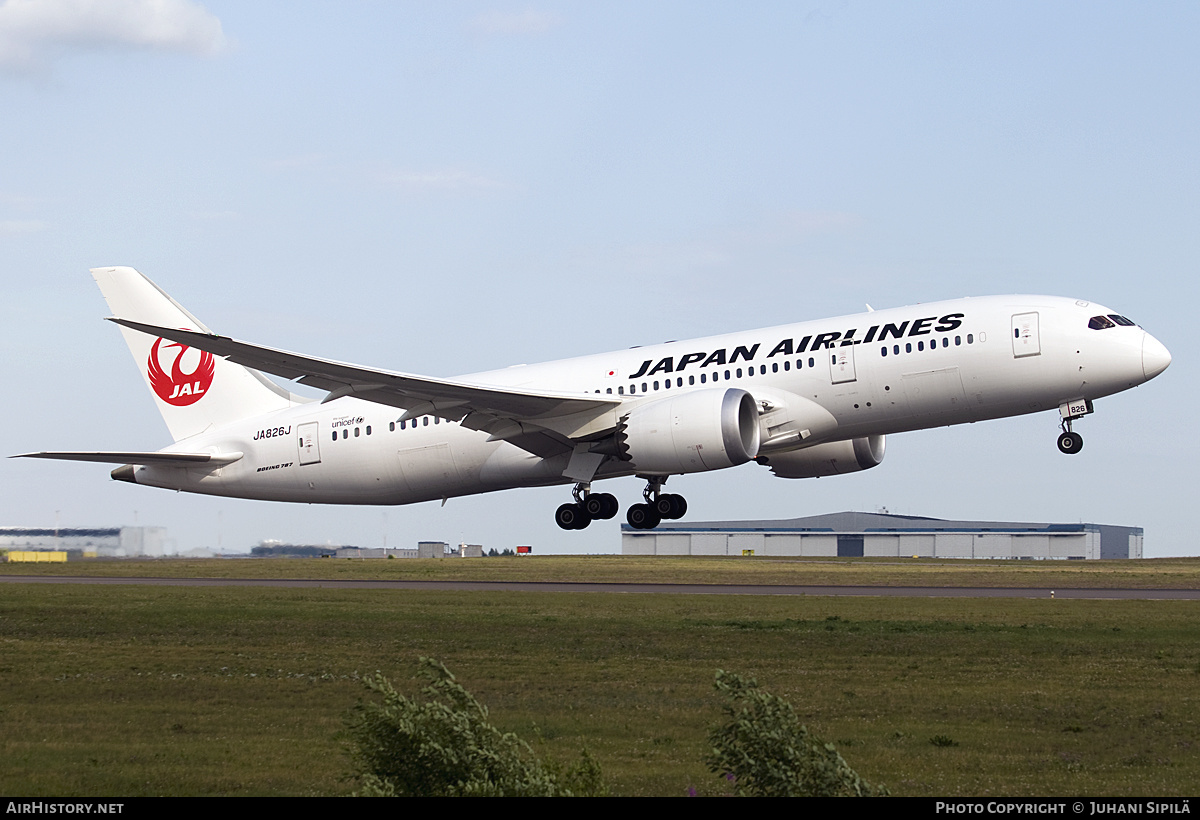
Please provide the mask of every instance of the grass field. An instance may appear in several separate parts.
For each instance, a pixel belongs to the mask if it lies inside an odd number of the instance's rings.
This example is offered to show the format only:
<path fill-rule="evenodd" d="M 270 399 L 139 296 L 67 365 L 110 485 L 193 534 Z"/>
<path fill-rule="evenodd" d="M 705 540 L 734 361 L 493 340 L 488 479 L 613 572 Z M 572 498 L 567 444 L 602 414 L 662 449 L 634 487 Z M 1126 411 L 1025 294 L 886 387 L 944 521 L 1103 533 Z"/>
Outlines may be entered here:
<path fill-rule="evenodd" d="M 517 732 L 551 760 L 571 761 L 585 744 L 597 756 L 616 795 L 721 794 L 722 782 L 703 767 L 706 727 L 720 717 L 711 679 L 718 667 L 743 672 L 790 699 L 811 729 L 831 741 L 863 776 L 902 795 L 1183 795 L 1200 783 L 1200 602 L 848 598 L 160 587 L 4 584 L 0 591 L 0 793 L 15 795 L 335 795 L 353 792 L 341 734 L 346 713 L 364 692 L 355 675 L 379 669 L 409 690 L 418 655 L 438 657 L 490 708 L 496 724 Z M 610 560 L 547 559 L 483 561 L 507 572 L 524 567 L 554 573 L 620 573 Z M 299 567 L 310 563 L 368 571 L 371 562 L 246 561 L 210 565 Z M 437 573 L 453 561 L 377 561 L 371 571 L 394 572 L 393 564 L 434 564 Z M 635 562 L 635 572 L 659 575 L 652 562 Z"/>
<path fill-rule="evenodd" d="M 1200 589 L 1200 558 L 1151 559 L 1134 561 L 1041 561 L 918 559 L 635 557 L 631 556 L 601 555 L 422 560 L 280 559 L 246 560 L 93 560 L 54 564 L 0 564 L 0 575 L 75 575 L 235 578 L 463 580 L 659 583 L 759 584 L 1093 588 L 1106 587 Z"/>

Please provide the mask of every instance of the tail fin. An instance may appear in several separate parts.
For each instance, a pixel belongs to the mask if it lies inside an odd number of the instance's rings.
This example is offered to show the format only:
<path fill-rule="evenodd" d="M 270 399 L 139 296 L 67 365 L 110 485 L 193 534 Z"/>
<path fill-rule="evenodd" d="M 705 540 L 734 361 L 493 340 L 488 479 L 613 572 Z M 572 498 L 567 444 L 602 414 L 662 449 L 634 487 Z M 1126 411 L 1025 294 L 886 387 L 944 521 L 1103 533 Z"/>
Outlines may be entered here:
<path fill-rule="evenodd" d="M 175 441 L 239 419 L 283 409 L 302 401 L 255 371 L 201 351 L 122 327 L 122 334 Z M 200 321 L 143 275 L 131 267 L 109 267 L 90 270 L 115 316 L 162 326 L 210 332 Z"/>

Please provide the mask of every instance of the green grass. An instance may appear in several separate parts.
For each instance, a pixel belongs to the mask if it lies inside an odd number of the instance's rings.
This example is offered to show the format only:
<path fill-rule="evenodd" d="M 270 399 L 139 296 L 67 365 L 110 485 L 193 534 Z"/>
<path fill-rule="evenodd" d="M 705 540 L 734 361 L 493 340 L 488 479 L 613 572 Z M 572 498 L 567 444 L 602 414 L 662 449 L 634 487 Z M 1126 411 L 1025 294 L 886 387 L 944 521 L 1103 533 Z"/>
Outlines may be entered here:
<path fill-rule="evenodd" d="M 365 692 L 354 676 L 380 669 L 409 692 L 418 655 L 438 657 L 490 709 L 497 725 L 517 732 L 548 758 L 570 763 L 585 744 L 598 759 L 616 793 L 630 795 L 721 794 L 722 782 L 703 768 L 706 727 L 720 718 L 712 678 L 718 667 L 745 673 L 792 702 L 812 730 L 834 743 L 860 775 L 901 795 L 1185 795 L 1200 781 L 1200 606 L 1198 602 L 840 598 L 226 588 L 5 585 L 0 596 L 0 793 L 30 795 L 334 795 L 352 792 L 341 733 L 346 712 Z"/>
<path fill-rule="evenodd" d="M 87 560 L 56 564 L 0 564 L 0 575 L 69 575 L 240 578 L 459 580 L 762 584 L 924 586 L 972 586 L 1078 588 L 1110 587 L 1200 589 L 1200 557 L 1111 561 L 1008 561 L 994 560 L 827 558 L 675 558 L 604 555 L 600 556 L 547 556 L 471 559 L 381 559 L 141 560 Z"/>

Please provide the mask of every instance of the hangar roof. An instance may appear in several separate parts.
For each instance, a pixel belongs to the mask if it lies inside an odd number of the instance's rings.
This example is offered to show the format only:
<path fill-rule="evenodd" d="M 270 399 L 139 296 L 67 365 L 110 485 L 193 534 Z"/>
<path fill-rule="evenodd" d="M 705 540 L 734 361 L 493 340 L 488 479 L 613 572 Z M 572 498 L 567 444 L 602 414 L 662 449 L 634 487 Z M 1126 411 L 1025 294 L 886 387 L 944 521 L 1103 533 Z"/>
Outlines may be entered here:
<path fill-rule="evenodd" d="M 1045 523 L 950 520 L 919 516 L 847 511 L 791 519 L 693 522 L 663 522 L 653 531 L 637 530 L 622 523 L 622 530 L 634 533 L 673 532 L 734 531 L 875 533 L 902 532 L 951 532 L 956 531 L 1017 533 L 1021 532 L 1062 533 L 1096 532 L 1111 527 L 1139 535 L 1143 534 L 1142 528 L 1084 523 L 1059 524 Z"/>

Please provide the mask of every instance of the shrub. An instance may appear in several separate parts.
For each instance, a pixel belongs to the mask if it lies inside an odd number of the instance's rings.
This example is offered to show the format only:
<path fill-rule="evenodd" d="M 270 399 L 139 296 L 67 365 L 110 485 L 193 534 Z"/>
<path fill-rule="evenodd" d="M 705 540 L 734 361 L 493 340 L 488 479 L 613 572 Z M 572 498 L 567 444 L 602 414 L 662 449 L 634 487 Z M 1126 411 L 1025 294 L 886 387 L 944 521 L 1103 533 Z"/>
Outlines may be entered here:
<path fill-rule="evenodd" d="M 574 794 L 598 795 L 605 793 L 598 765 L 585 750 L 579 763 L 567 771 L 560 784 L 556 771 L 539 761 L 530 747 L 513 733 L 503 733 L 489 722 L 488 710 L 471 695 L 439 661 L 421 657 L 419 673 L 428 682 L 420 691 L 429 699 L 422 703 L 398 693 L 387 678 L 378 672 L 363 681 L 368 688 L 382 696 L 382 702 L 359 703 L 350 719 L 351 754 L 360 770 L 361 796 L 570 796 Z"/>
<path fill-rule="evenodd" d="M 709 739 L 712 749 L 706 761 L 710 770 L 726 778 L 737 796 L 881 796 L 889 794 L 886 787 L 870 785 L 851 769 L 832 744 L 824 743 L 800 723 L 791 705 L 781 698 L 758 689 L 756 681 L 718 670 L 714 686 L 729 699 L 723 710 L 730 720 L 710 730 Z"/>

